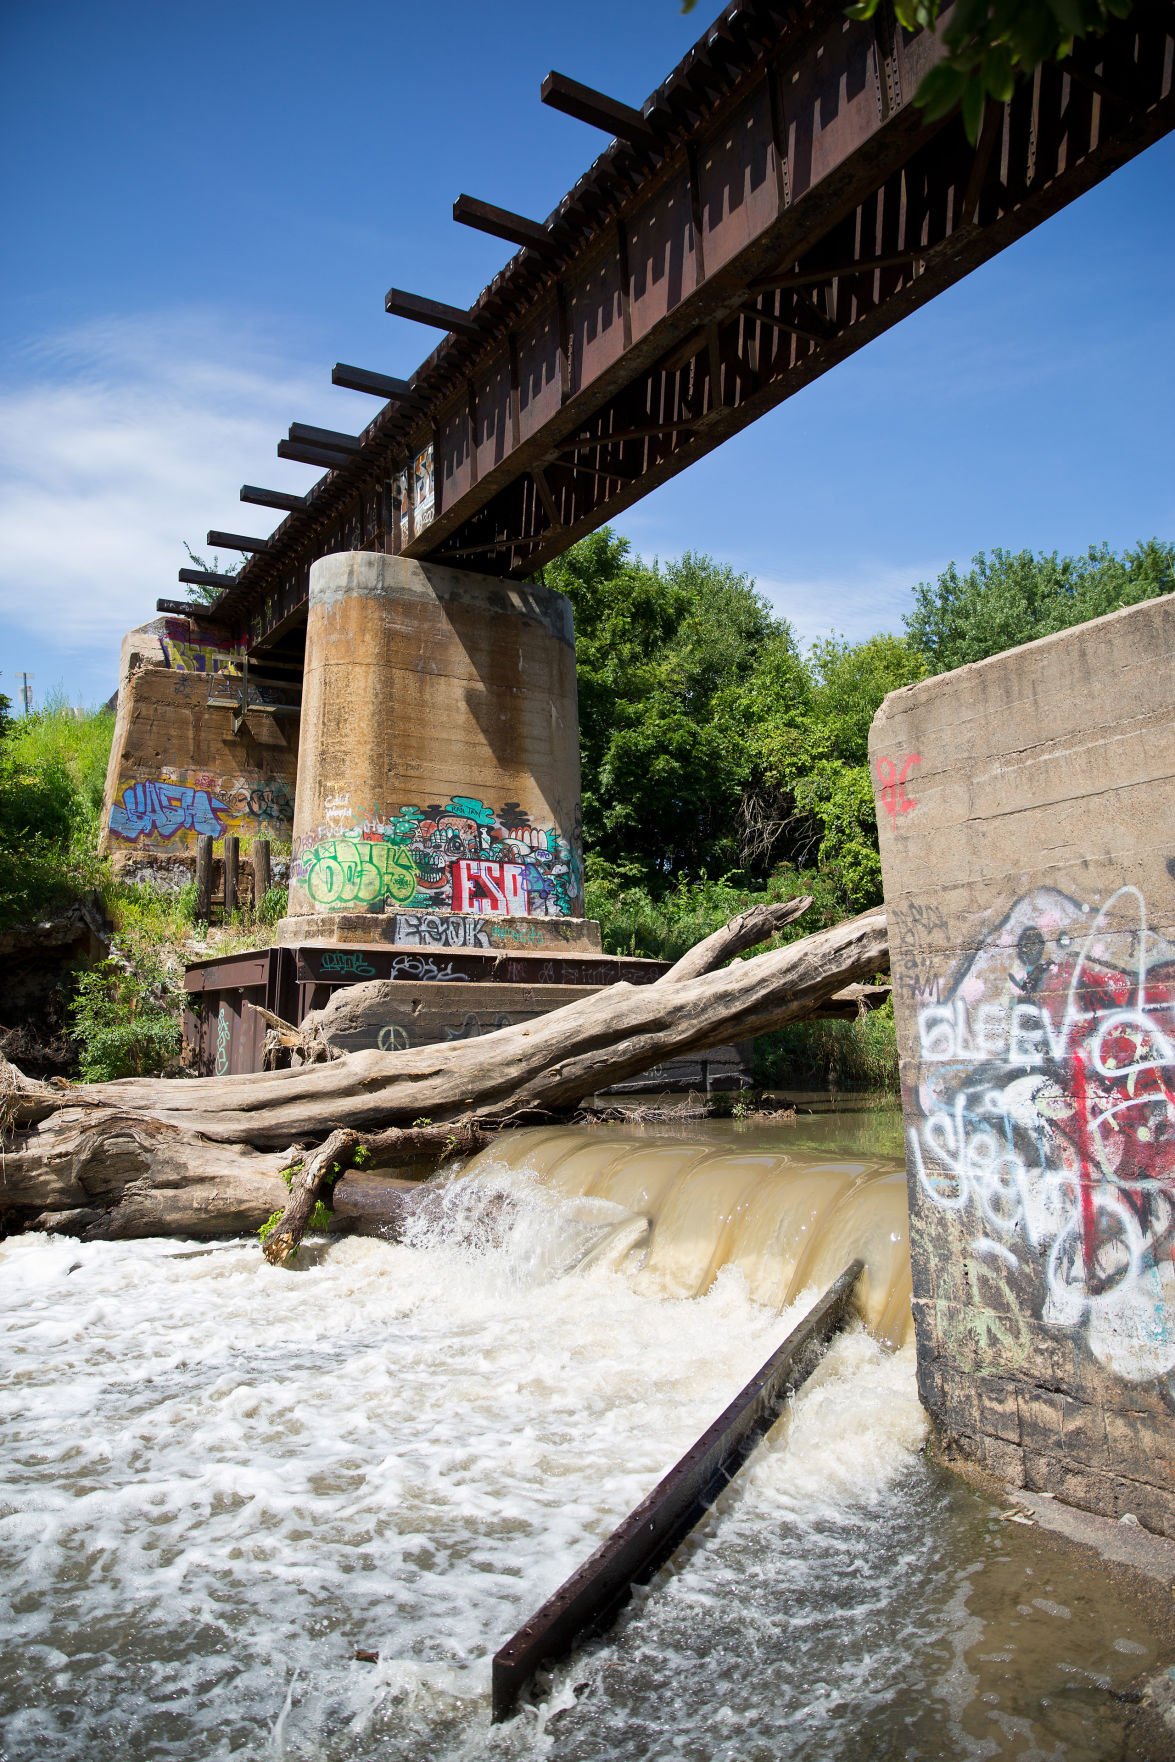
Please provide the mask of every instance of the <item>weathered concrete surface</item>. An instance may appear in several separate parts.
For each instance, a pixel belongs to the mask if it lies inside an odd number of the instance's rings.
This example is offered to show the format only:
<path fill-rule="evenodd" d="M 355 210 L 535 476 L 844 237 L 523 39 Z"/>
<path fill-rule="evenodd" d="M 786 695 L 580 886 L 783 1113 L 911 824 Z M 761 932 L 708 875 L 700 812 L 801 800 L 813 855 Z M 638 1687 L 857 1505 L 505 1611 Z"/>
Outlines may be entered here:
<path fill-rule="evenodd" d="M 377 553 L 355 551 L 321 558 L 311 570 L 290 916 L 299 919 L 339 912 L 379 914 L 394 910 L 508 918 L 576 918 L 582 914 L 578 734 L 573 630 L 568 602 L 556 593 Z"/>
<path fill-rule="evenodd" d="M 208 703 L 218 692 L 218 678 L 227 682 L 237 678 L 241 656 L 220 638 L 183 620 L 166 618 L 131 631 L 123 642 L 115 730 L 107 776 L 100 848 L 123 874 L 179 884 L 191 875 L 197 836 L 236 834 L 245 842 L 261 836 L 280 846 L 291 841 L 298 740 L 298 716 L 277 717 L 261 711 L 252 712 L 238 735 L 233 733 L 233 709 Z"/>
<path fill-rule="evenodd" d="M 502 952 L 564 952 L 589 953 L 602 947 L 598 922 L 575 917 L 516 917 L 484 913 L 459 914 L 443 911 L 388 912 L 382 915 L 343 911 L 282 919 L 276 927 L 276 941 L 283 945 L 301 945 L 305 943 L 386 943 L 395 947 Z"/>
<path fill-rule="evenodd" d="M 1175 1536 L 1175 740 L 1175 597 L 1151 602 L 890 695 L 876 717 L 871 738 L 906 1116 L 915 1314 L 922 1395 L 947 1444 L 1008 1480 L 1113 1517 L 1130 1511 L 1149 1529 Z"/>

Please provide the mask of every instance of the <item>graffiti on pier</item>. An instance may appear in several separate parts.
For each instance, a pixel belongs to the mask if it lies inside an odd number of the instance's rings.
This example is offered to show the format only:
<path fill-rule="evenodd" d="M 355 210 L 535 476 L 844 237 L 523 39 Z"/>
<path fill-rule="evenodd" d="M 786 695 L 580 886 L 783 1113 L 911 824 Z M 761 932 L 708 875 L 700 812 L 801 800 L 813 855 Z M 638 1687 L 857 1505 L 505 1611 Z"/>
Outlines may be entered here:
<path fill-rule="evenodd" d="M 315 905 L 323 909 L 379 911 L 412 908 L 489 917 L 572 916 L 579 904 L 581 872 L 573 846 L 556 829 L 532 825 L 527 811 L 515 801 L 493 810 L 477 797 L 455 795 L 443 804 L 404 806 L 388 817 L 373 816 L 341 833 L 338 824 L 328 824 L 308 839 L 295 864 L 295 875 Z M 346 797 L 332 794 L 323 811 L 332 822 Z"/>
<path fill-rule="evenodd" d="M 394 929 L 394 940 L 397 945 L 443 949 L 471 949 L 488 950 L 492 946 L 486 924 L 474 919 L 430 913 L 404 912 L 396 917 Z"/>
<path fill-rule="evenodd" d="M 1045 887 L 1024 896 L 979 947 L 939 1000 L 918 1009 L 918 1122 L 909 1129 L 910 1166 L 923 1193 L 938 1209 L 956 1214 L 976 1257 L 998 1271 L 1019 1302 L 1047 1323 L 1079 1331 L 1096 1359 L 1131 1382 L 1169 1376 L 1175 1368 L 1175 978 L 1175 946 L 1149 930 L 1144 896 L 1133 886 L 1122 886 L 1099 909 Z"/>
<path fill-rule="evenodd" d="M 223 835 L 225 803 L 206 790 L 164 781 L 148 780 L 126 785 L 110 816 L 110 830 L 115 836 L 131 842 L 152 834 L 168 841 L 183 832 L 217 838 Z"/>
<path fill-rule="evenodd" d="M 249 837 L 286 837 L 293 820 L 293 801 L 287 785 L 280 780 L 260 781 L 237 777 L 222 778 L 206 772 L 165 772 L 156 777 L 125 781 L 111 810 L 109 828 L 112 835 L 127 842 L 160 840 L 185 846 L 201 834 L 220 839 L 227 833 Z"/>
<path fill-rule="evenodd" d="M 403 845 L 359 839 L 325 839 L 300 857 L 297 870 L 313 903 L 326 909 L 383 909 L 385 901 L 410 905 L 416 893 L 416 873 L 409 850 Z"/>
<path fill-rule="evenodd" d="M 176 625 L 174 633 L 160 636 L 160 643 L 164 665 L 175 671 L 208 675 L 236 676 L 240 673 L 244 650 L 236 646 L 220 643 L 206 636 L 190 637 L 182 626 Z"/>
<path fill-rule="evenodd" d="M 903 901 L 899 910 L 893 912 L 892 932 L 894 939 L 895 971 L 919 999 L 937 999 L 939 992 L 940 949 L 944 948 L 948 932 L 947 918 L 941 908 L 932 902 Z"/>

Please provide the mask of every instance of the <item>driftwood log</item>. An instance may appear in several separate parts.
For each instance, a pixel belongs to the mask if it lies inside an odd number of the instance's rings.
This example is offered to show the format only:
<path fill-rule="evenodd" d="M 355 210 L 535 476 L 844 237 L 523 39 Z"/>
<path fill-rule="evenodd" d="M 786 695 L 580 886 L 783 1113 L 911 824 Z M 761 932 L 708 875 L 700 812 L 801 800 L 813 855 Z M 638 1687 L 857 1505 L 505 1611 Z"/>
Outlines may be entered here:
<path fill-rule="evenodd" d="M 199 1079 L 130 1079 L 97 1086 L 36 1082 L 0 1060 L 0 1228 L 54 1229 L 92 1238 L 231 1234 L 255 1228 L 290 1198 L 311 1211 L 323 1183 L 305 1181 L 287 1197 L 281 1173 L 294 1165 L 303 1176 L 315 1150 L 337 1130 L 347 1133 L 345 1155 L 317 1159 L 320 1174 L 364 1151 L 362 1175 L 348 1173 L 333 1200 L 341 1221 L 351 1209 L 345 1191 L 369 1196 L 361 1210 L 369 1227 L 380 1220 L 370 1170 L 438 1160 L 454 1142 L 528 1116 L 564 1114 L 593 1093 L 675 1056 L 701 1051 L 802 1020 L 843 987 L 871 976 L 887 964 L 886 919 L 881 909 L 782 947 L 716 970 L 713 964 L 755 941 L 742 919 L 691 951 L 682 975 L 639 987 L 622 982 L 542 1017 L 476 1039 L 399 1051 L 364 1051 L 302 1069 Z M 387 1221 L 394 1226 L 406 1206 L 403 1192 L 385 1182 Z M 759 940 L 774 933 L 786 908 L 759 908 Z M 281 1259 L 292 1228 L 274 1250 Z"/>

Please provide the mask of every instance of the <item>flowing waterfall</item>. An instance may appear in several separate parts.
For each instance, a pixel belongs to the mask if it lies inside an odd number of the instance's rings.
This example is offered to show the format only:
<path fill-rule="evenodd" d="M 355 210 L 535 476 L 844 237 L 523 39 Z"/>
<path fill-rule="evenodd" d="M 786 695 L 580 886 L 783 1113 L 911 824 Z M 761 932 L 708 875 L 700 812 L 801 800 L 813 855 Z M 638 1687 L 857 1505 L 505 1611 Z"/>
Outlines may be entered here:
<path fill-rule="evenodd" d="M 897 1348 L 911 1336 L 905 1173 L 884 1157 L 783 1149 L 748 1138 L 747 1146 L 713 1137 L 558 1127 L 519 1131 L 479 1154 L 458 1178 L 491 1180 L 509 1171 L 537 1175 L 546 1187 L 571 1199 L 606 1201 L 639 1228 L 622 1261 L 637 1289 L 672 1299 L 703 1295 L 725 1267 L 742 1274 L 751 1302 L 781 1311 L 806 1292 L 821 1292 L 855 1255 L 866 1262 L 858 1292 L 865 1325 L 884 1344 Z"/>

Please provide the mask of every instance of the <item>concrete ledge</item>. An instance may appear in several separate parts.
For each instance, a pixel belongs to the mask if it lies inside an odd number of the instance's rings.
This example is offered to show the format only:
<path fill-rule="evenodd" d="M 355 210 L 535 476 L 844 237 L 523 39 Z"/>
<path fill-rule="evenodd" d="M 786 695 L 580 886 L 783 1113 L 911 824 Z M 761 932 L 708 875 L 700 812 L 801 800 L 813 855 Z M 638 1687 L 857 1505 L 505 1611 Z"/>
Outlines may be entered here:
<path fill-rule="evenodd" d="M 599 924 L 593 920 L 565 917 L 499 916 L 414 911 L 390 913 L 331 913 L 286 917 L 276 925 L 275 941 L 282 946 L 315 943 L 340 944 L 387 944 L 404 948 L 424 948 L 450 951 L 465 949 L 497 952 L 598 951 L 602 948 Z"/>

